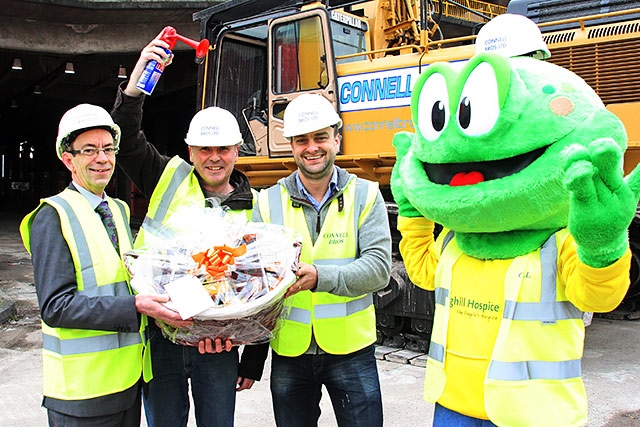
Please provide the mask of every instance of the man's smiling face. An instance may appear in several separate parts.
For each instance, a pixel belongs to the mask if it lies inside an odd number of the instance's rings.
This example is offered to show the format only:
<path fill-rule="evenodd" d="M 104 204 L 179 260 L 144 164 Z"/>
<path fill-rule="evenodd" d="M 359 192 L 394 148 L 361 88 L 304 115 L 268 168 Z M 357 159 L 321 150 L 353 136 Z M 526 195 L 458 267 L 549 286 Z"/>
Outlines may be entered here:
<path fill-rule="evenodd" d="M 301 135 L 297 135 L 291 139 L 291 146 L 294 158 L 300 172 L 303 176 L 309 179 L 314 180 L 320 179 L 329 175 L 333 172 L 333 167 L 336 156 L 339 149 L 340 139 L 332 127 L 327 127 L 316 131 Z"/>
<path fill-rule="evenodd" d="M 108 184 L 114 172 L 116 161 L 116 157 L 115 153 L 107 154 L 101 150 L 92 156 L 88 156 L 81 153 L 73 154 L 67 151 L 62 153 L 62 160 L 65 165 L 71 172 L 73 180 L 89 191 L 101 197 L 105 188 Z M 114 147 L 113 135 L 108 131 L 104 129 L 91 129 L 80 134 L 75 139 L 69 148 L 72 150 L 79 150 L 92 148 L 99 149 Z"/>
<path fill-rule="evenodd" d="M 208 191 L 225 194 L 231 192 L 229 180 L 239 156 L 239 145 L 232 145 L 234 146 L 208 147 L 189 146 L 189 156 L 192 163 L 204 189 Z"/>

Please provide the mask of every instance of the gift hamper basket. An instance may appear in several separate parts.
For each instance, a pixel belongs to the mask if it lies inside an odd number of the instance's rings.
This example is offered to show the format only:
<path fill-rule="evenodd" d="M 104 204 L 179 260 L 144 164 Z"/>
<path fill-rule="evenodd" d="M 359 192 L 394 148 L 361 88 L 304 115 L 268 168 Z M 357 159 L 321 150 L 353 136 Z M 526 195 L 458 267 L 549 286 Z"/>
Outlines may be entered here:
<path fill-rule="evenodd" d="M 295 230 L 272 224 L 249 222 L 241 215 L 228 214 L 219 207 L 209 208 L 191 208 L 172 216 L 178 219 L 155 230 L 146 230 L 153 238 L 149 240 L 145 233 L 145 242 L 152 241 L 144 247 L 128 252 L 123 257 L 131 276 L 131 287 L 139 294 L 169 295 L 171 299 L 165 306 L 180 313 L 183 318 L 194 318 L 193 326 L 178 328 L 157 320 L 165 337 L 178 344 L 196 346 L 204 338 L 230 339 L 234 345 L 265 343 L 271 339 L 279 318 L 286 309 L 283 302 L 285 292 L 296 279 L 295 273 L 301 249 L 301 238 Z"/>

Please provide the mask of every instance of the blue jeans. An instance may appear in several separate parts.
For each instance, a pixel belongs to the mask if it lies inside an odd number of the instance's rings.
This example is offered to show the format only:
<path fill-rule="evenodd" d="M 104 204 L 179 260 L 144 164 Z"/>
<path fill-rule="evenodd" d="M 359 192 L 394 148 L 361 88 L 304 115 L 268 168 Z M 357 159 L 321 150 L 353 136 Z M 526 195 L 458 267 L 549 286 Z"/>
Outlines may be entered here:
<path fill-rule="evenodd" d="M 373 427 L 382 426 L 383 414 L 380 387 L 373 345 L 348 355 L 319 354 L 315 355 L 303 355 L 296 357 L 284 357 L 272 352 L 271 391 L 276 424 L 281 427 L 305 427 L 316 426 L 320 415 L 320 403 L 323 384 L 326 388 L 330 397 L 338 425 L 342 427 Z"/>
<path fill-rule="evenodd" d="M 464 415 L 446 408 L 436 403 L 435 407 L 433 423 L 433 427 L 498 427 L 490 421 L 471 417 Z"/>
<path fill-rule="evenodd" d="M 199 354 L 197 347 L 177 345 L 164 338 L 159 328 L 153 327 L 149 329 L 151 349 L 153 377 L 143 395 L 145 413 L 149 427 L 178 427 L 187 425 L 189 409 L 189 397 L 188 392 L 190 379 L 191 392 L 195 408 L 195 417 L 198 426 L 219 427 L 233 427 L 236 396 L 236 383 L 238 375 L 238 351 L 236 346 L 229 352 L 213 354 Z"/>

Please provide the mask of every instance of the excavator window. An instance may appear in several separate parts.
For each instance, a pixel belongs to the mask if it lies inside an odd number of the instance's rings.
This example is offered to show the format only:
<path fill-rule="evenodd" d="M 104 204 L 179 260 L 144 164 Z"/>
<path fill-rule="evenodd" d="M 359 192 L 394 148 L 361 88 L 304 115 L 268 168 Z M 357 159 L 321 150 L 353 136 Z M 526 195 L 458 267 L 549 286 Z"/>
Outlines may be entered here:
<path fill-rule="evenodd" d="M 343 55 L 348 55 L 366 51 L 367 50 L 366 39 L 366 35 L 365 31 L 349 26 L 343 24 L 332 20 L 331 25 L 332 40 L 335 57 L 339 57 Z M 365 55 L 361 56 L 357 56 L 341 59 L 337 59 L 338 63 L 358 61 L 365 59 Z"/>
<path fill-rule="evenodd" d="M 323 73 L 326 77 L 325 66 L 326 55 L 323 34 L 320 17 L 314 16 L 308 18 L 282 24 L 274 28 L 273 35 L 274 50 L 273 84 L 273 93 L 280 94 L 323 88 L 327 83 Z"/>

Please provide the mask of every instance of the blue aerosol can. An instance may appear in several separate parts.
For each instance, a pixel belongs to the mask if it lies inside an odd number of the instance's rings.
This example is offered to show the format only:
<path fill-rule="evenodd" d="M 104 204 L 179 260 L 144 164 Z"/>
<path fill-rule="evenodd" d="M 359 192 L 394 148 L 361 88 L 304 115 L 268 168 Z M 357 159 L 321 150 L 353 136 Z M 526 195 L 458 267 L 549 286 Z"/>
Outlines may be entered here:
<path fill-rule="evenodd" d="M 167 61 L 159 62 L 155 60 L 151 60 L 147 63 L 143 72 L 136 86 L 139 90 L 148 95 L 151 95 L 157 84 L 163 72 L 167 65 L 169 57 L 168 56 Z M 196 49 L 196 58 L 203 58 L 206 54 L 210 45 L 208 40 L 204 39 L 199 42 L 177 34 L 176 30 L 170 26 L 166 26 L 160 36 L 160 39 L 164 41 L 169 45 L 169 49 L 164 49 L 167 54 L 170 55 L 178 39 Z"/>

